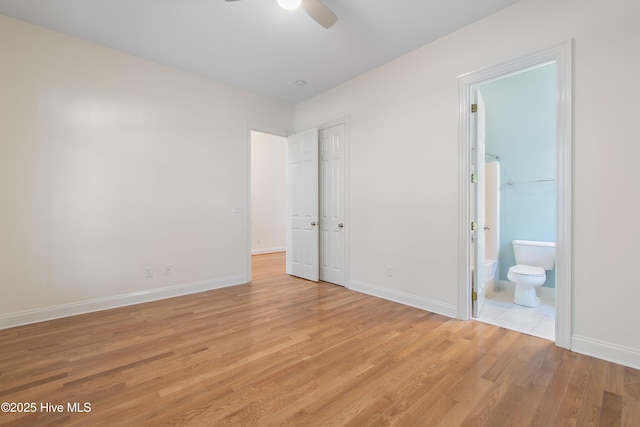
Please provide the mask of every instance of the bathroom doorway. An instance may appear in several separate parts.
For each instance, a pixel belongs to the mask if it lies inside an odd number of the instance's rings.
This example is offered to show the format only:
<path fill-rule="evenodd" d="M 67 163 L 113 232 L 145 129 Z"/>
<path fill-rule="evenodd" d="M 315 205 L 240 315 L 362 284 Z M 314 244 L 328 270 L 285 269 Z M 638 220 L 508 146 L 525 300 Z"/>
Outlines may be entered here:
<path fill-rule="evenodd" d="M 484 104 L 484 121 L 485 133 L 482 165 L 485 171 L 478 183 L 472 186 L 472 194 L 475 187 L 482 186 L 484 193 L 480 208 L 484 210 L 484 263 L 473 263 L 484 268 L 484 283 L 475 283 L 479 293 L 487 293 L 482 302 L 480 298 L 473 302 L 477 307 L 472 316 L 478 320 L 551 340 L 555 339 L 555 268 L 546 272 L 546 282 L 535 289 L 541 301 L 535 308 L 514 304 L 514 284 L 506 277 L 510 267 L 516 264 L 511 242 L 517 240 L 555 242 L 556 183 L 555 174 L 555 141 L 556 119 L 555 103 L 556 83 L 556 64 L 551 62 L 479 85 L 478 91 Z"/>
<path fill-rule="evenodd" d="M 555 288 L 547 286 L 548 290 L 555 299 L 555 321 L 545 321 L 553 333 L 556 344 L 566 348 L 570 348 L 571 318 L 571 149 L 571 116 L 572 42 L 568 43 L 503 64 L 460 76 L 460 147 L 462 151 L 460 169 L 462 173 L 460 225 L 461 229 L 459 319 L 470 319 L 472 314 L 472 301 L 477 295 L 477 281 L 482 278 L 483 273 L 493 280 L 494 292 L 507 281 L 501 274 L 508 270 L 513 254 L 510 243 L 511 224 L 505 215 L 495 224 L 477 224 L 471 201 L 472 193 L 469 178 L 477 179 L 476 168 L 494 163 L 499 177 L 498 196 L 506 196 L 505 190 L 522 192 L 522 188 L 532 185 L 534 193 L 551 192 L 552 206 L 550 217 L 555 220 L 553 231 L 547 229 L 546 237 L 530 236 L 529 240 L 548 240 L 556 242 Z M 488 98 L 496 98 L 485 91 L 491 84 L 498 85 L 509 79 L 525 79 L 535 70 L 548 74 L 555 85 L 552 89 L 551 136 L 547 135 L 554 157 L 545 168 L 553 173 L 547 176 L 515 178 L 515 173 L 522 171 L 520 166 L 506 166 L 500 152 L 493 152 L 485 146 L 486 162 L 473 162 L 474 157 L 478 157 L 476 136 L 477 132 L 476 106 L 472 107 L 480 93 Z M 476 264 L 473 254 L 477 256 L 477 251 L 472 250 L 472 237 L 477 243 L 484 235 L 486 225 L 489 232 L 493 225 L 500 235 L 495 267 L 487 270 L 485 260 Z M 534 103 L 530 95 L 518 93 L 511 88 L 502 90 L 502 95 L 512 99 L 511 113 L 525 111 Z M 526 220 L 527 207 L 521 207 L 518 215 L 508 214 L 513 218 L 525 217 L 525 228 L 514 232 L 530 233 L 536 227 L 534 223 Z M 517 135 L 518 121 L 512 118 L 503 119 L 502 127 L 514 127 Z M 513 157 L 510 152 L 515 146 L 500 147 L 506 157 Z M 487 146 L 491 147 L 491 130 L 487 128 Z M 528 148 L 532 150 L 539 146 L 540 142 L 529 142 Z M 536 317 L 541 321 L 548 313 L 536 313 Z M 532 158 L 530 152 L 523 155 L 525 163 Z M 484 266 L 474 274 L 474 265 Z M 487 115 L 491 114 L 492 106 L 487 106 Z M 549 208 L 549 201 L 542 203 Z"/>

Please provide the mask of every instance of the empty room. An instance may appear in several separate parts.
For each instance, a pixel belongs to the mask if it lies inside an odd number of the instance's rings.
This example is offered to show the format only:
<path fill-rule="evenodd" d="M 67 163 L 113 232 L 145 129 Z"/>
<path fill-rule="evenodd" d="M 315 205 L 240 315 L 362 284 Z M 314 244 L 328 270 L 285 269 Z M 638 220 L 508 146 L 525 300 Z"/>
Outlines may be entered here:
<path fill-rule="evenodd" d="M 640 421 L 640 336 L 636 328 L 640 287 L 632 275 L 640 249 L 639 136 L 634 126 L 640 69 L 640 3 L 636 0 L 426 0 L 116 0 L 0 0 L 0 425 L 125 426 L 149 425 L 344 426 L 547 426 L 564 425 L 637 426 Z"/>

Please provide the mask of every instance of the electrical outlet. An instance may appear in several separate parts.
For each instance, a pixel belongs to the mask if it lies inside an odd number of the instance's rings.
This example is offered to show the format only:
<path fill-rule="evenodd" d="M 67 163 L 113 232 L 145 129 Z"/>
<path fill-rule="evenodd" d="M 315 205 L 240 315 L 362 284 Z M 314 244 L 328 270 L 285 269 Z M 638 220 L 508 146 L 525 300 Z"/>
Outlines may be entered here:
<path fill-rule="evenodd" d="M 386 276 L 389 277 L 393 277 L 393 267 L 389 266 L 387 266 L 386 269 Z"/>
<path fill-rule="evenodd" d="M 171 265 L 166 265 L 164 271 L 165 275 L 171 275 L 173 271 L 173 266 Z"/>
<path fill-rule="evenodd" d="M 145 267 L 145 278 L 149 278 L 153 277 L 153 268 L 151 267 Z"/>

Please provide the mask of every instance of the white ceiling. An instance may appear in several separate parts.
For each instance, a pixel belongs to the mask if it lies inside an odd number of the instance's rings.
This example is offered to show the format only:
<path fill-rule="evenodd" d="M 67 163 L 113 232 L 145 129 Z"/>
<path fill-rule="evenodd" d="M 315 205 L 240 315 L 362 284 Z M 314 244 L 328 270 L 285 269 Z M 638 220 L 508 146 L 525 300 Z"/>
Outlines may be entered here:
<path fill-rule="evenodd" d="M 520 0 L 323 0 L 340 18 L 331 29 L 324 29 L 301 10 L 285 11 L 278 6 L 275 0 L 245 0 L 229 3 L 223 0 L 0 0 L 0 13 L 160 63 L 295 104 L 310 98 L 350 79 L 508 6 Z M 305 80 L 308 84 L 302 88 L 295 85 L 296 80 Z"/>

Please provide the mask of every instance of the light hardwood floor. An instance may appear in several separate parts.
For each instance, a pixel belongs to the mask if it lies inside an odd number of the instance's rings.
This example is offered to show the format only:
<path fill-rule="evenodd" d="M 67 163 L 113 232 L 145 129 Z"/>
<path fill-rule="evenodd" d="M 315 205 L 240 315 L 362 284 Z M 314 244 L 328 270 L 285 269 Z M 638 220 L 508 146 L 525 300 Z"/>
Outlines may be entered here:
<path fill-rule="evenodd" d="M 479 322 L 456 320 L 323 283 L 317 284 L 284 275 L 284 254 L 254 256 L 254 279 L 252 283 L 182 297 L 29 325 L 0 331 L 0 402 L 38 405 L 35 413 L 0 413 L 1 425 L 157 426 L 162 425 L 351 426 L 382 425 L 413 426 L 592 426 L 640 426 L 640 371 L 556 348 L 552 342 Z M 91 412 L 69 413 L 68 404 L 89 402 Z M 45 412 L 40 404 L 64 405 L 64 412 Z"/>

